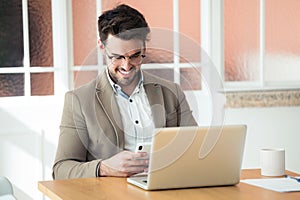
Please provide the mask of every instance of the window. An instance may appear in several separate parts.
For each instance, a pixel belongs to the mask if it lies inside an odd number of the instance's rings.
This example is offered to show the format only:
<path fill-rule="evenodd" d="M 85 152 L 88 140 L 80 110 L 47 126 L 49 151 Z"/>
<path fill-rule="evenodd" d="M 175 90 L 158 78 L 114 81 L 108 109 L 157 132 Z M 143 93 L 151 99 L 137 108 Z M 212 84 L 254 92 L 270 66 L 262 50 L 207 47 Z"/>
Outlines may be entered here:
<path fill-rule="evenodd" d="M 118 3 L 126 3 L 140 10 L 145 16 L 153 31 L 144 66 L 145 70 L 181 84 L 184 90 L 202 90 L 204 82 L 201 78 L 203 60 L 201 48 L 205 50 L 212 60 L 224 82 L 226 88 L 240 90 L 278 88 L 299 88 L 300 80 L 299 38 L 300 30 L 297 21 L 299 15 L 296 9 L 300 6 L 300 2 L 296 0 L 257 0 L 242 2 L 238 0 L 213 1 L 207 0 L 190 0 L 186 1 L 180 0 L 151 1 L 117 0 L 89 0 L 85 1 L 77 0 L 68 1 L 44 0 L 12 0 L 0 2 L 0 7 L 0 97 L 9 96 L 22 96 L 53 95 L 60 94 L 69 89 L 78 87 L 95 78 L 105 65 L 97 44 L 98 35 L 97 30 L 97 17 L 105 10 L 114 6 Z"/>
<path fill-rule="evenodd" d="M 266 89 L 291 88 L 295 87 L 299 88 L 300 78 L 300 27 L 298 21 L 300 13 L 296 10 L 300 7 L 300 2 L 296 0 L 289 0 L 285 1 L 279 0 L 256 0 L 250 1 L 228 0 L 224 0 L 224 64 L 225 62 L 224 79 L 228 82 L 227 86 L 236 87 L 241 89 L 246 88 Z"/>
<path fill-rule="evenodd" d="M 24 96 L 47 95 L 54 95 L 54 78 L 53 57 L 52 34 L 51 0 L 40 1 L 30 0 L 26 1 L 18 0 L 13 0 L 9 1 L 1 1 L 0 4 L 0 47 L 0 97 L 11 96 Z"/>
<path fill-rule="evenodd" d="M 175 82 L 180 83 L 184 90 L 197 90 L 201 89 L 201 76 L 199 68 L 200 64 L 200 1 L 188 0 L 190 1 L 165 0 L 163 4 L 159 1 L 109 0 L 104 0 L 100 1 L 90 0 L 84 3 L 80 0 L 72 0 L 73 24 L 73 42 L 74 48 L 73 55 L 74 67 L 72 67 L 73 85 L 75 88 L 95 78 L 100 71 L 105 67 L 105 63 L 99 51 L 97 44 L 98 35 L 97 28 L 97 17 L 105 10 L 110 9 L 121 3 L 125 3 L 134 7 L 143 13 L 151 29 L 151 39 L 147 45 L 147 54 L 143 66 L 144 70 Z M 191 46 L 197 46 L 197 48 L 191 48 Z M 189 24 L 192 20 L 194 25 Z"/>

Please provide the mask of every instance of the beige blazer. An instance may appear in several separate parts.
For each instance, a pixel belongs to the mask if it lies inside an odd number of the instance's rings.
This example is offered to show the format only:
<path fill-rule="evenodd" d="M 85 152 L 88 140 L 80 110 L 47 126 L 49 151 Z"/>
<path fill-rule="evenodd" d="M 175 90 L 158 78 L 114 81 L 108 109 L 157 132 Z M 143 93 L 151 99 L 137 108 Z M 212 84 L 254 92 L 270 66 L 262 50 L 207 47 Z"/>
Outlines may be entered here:
<path fill-rule="evenodd" d="M 88 84 L 72 91 L 66 93 L 60 129 L 59 141 L 53 168 L 53 179 L 60 179 L 86 177 L 96 177 L 96 167 L 100 160 L 108 158 L 116 154 L 124 149 L 124 138 L 123 127 L 120 113 L 114 95 L 113 91 L 105 72 L 102 72 L 97 78 Z M 168 127 L 197 125 L 185 97 L 183 92 L 178 85 L 149 74 L 143 71 L 144 82 L 143 83 L 151 108 L 155 127 Z"/>

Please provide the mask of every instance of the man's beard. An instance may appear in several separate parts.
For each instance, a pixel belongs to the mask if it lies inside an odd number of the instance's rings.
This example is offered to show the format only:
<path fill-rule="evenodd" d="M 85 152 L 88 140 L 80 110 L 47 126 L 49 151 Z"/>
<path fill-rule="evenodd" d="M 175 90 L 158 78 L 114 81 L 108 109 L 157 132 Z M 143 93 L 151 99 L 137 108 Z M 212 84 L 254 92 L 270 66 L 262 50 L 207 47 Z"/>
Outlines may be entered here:
<path fill-rule="evenodd" d="M 122 86 L 128 86 L 138 79 L 139 79 L 141 71 L 136 69 L 134 66 L 133 69 L 130 70 L 134 70 L 134 76 L 126 78 L 127 77 L 119 77 L 118 78 L 117 73 L 121 73 L 119 72 L 115 72 L 111 73 L 109 70 L 109 74 L 114 82 L 119 85 Z"/>

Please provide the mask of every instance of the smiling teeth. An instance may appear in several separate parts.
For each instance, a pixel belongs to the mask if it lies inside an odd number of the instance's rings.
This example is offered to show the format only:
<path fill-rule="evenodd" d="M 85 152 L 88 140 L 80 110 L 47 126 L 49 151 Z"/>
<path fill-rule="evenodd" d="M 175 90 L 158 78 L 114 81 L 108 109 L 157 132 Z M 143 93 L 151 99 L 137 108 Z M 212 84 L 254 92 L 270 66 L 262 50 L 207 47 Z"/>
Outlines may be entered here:
<path fill-rule="evenodd" d="M 121 71 L 119 72 L 125 75 L 127 75 L 131 72 L 130 71 L 126 72 L 127 71 Z"/>

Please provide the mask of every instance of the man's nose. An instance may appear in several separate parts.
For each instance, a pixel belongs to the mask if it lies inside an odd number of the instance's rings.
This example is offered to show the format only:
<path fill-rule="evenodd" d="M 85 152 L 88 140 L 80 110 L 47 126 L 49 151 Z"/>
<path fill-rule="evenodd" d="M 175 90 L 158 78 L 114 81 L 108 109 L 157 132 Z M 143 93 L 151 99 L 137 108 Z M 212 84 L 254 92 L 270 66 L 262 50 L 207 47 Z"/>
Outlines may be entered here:
<path fill-rule="evenodd" d="M 122 60 L 122 67 L 126 70 L 130 69 L 130 61 L 129 57 L 125 57 L 125 55 Z"/>

